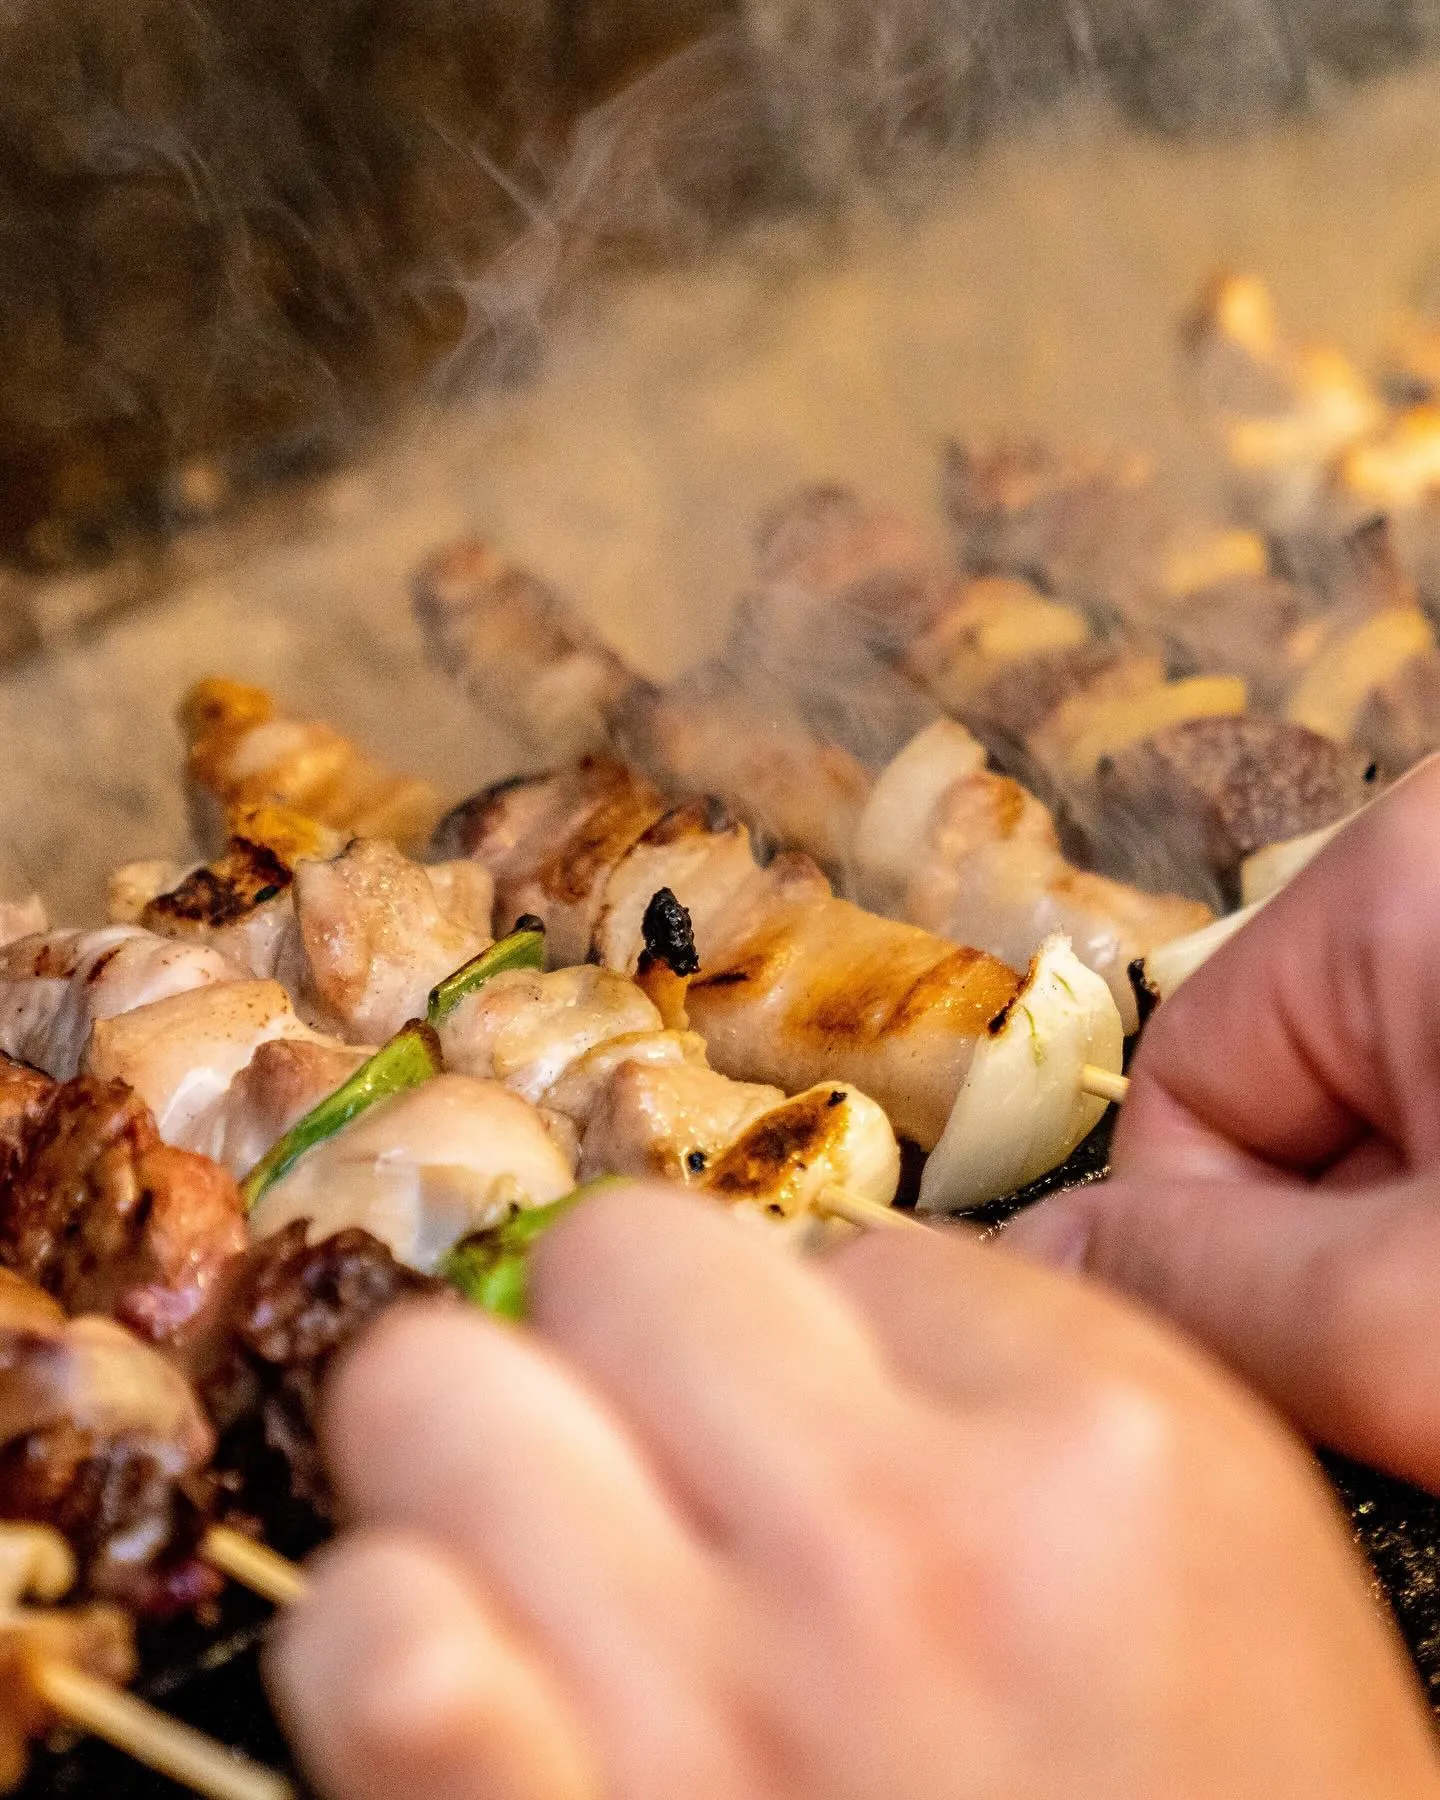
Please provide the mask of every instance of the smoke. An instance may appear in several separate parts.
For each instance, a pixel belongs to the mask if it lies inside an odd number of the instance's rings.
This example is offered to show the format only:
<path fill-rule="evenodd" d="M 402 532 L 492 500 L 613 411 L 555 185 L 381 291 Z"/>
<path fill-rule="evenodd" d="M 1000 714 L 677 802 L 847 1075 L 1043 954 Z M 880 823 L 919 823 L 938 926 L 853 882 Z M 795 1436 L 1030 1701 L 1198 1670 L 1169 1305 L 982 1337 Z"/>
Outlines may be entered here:
<path fill-rule="evenodd" d="M 75 560 L 176 522 L 200 495 L 287 475 L 352 448 L 366 428 L 416 398 L 532 372 L 555 317 L 622 264 L 689 261 L 756 216 L 843 211 L 861 190 L 912 206 L 948 153 L 1027 122 L 1059 101 L 1093 103 L 1148 129 L 1215 131 L 1311 102 L 1336 81 L 1429 49 L 1440 32 L 1428 0 L 739 0 L 322 0 L 302 9 L 273 0 L 23 0 L 0 18 L 0 330 L 9 351 L 0 378 L 0 548 L 42 564 Z M 177 485 L 165 472 L 199 458 L 221 459 L 225 480 Z"/>

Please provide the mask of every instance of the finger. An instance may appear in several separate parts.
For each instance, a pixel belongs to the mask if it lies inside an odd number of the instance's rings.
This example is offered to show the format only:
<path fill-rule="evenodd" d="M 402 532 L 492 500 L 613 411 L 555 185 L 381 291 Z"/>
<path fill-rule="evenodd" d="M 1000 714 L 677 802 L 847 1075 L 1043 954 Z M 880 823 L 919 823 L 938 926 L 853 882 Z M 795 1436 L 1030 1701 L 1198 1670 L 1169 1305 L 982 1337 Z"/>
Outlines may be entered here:
<path fill-rule="evenodd" d="M 1013 1251 L 1090 1272 L 1165 1313 L 1215 1351 L 1282 1409 L 1311 1438 L 1440 1492 L 1440 1239 L 1440 1194 L 1434 1177 L 1413 1177 L 1363 1196 L 1351 1190 L 1208 1182 L 1116 1180 L 1045 1203 L 1015 1221 L 1003 1236 Z"/>
<path fill-rule="evenodd" d="M 746 1557 L 785 1560 L 812 1525 L 823 1497 L 851 1488 L 901 1429 L 903 1405 L 863 1324 L 817 1274 L 713 1205 L 658 1185 L 634 1187 L 601 1195 L 542 1239 L 532 1271 L 531 1310 L 534 1323 L 628 1418 L 688 1507 L 715 1541 Z"/>
<path fill-rule="evenodd" d="M 1440 981 L 1433 948 L 1440 925 L 1440 759 L 1430 759 L 1365 812 L 1156 1012 L 1134 1063 L 1132 1092 L 1116 1129 L 1112 1163 L 1118 1173 L 1246 1174 L 1248 1158 L 1295 1170 L 1319 1169 L 1371 1131 L 1401 1147 L 1412 1167 L 1440 1153 Z"/>
<path fill-rule="evenodd" d="M 428 1547 L 388 1534 L 363 1534 L 344 1539 L 315 1561 L 306 1598 L 278 1619 L 267 1657 L 267 1680 L 301 1761 L 322 1790 L 344 1800 L 402 1800 L 417 1794 L 432 1800 L 598 1800 L 602 1790 L 572 1713 L 524 1651 L 486 1611 L 462 1577 Z"/>
<path fill-rule="evenodd" d="M 826 1274 L 868 1322 L 898 1374 L 927 1395 L 965 1406 L 1013 1407 L 1038 1394 L 1060 1400 L 1079 1386 L 1122 1370 L 1128 1379 L 1172 1392 L 1196 1387 L 1198 1364 L 1168 1332 L 1096 1284 L 1079 1282 L 958 1233 L 934 1233 L 927 1239 L 879 1233 L 856 1239 L 825 1259 Z"/>
<path fill-rule="evenodd" d="M 597 1718 L 607 1765 L 639 1780 L 642 1766 L 664 1769 L 680 1737 L 699 1747 L 713 1727 L 695 1711 L 707 1632 L 722 1613 L 718 1578 L 673 1511 L 619 1423 L 540 1346 L 478 1313 L 447 1307 L 415 1307 L 390 1314 L 337 1371 L 327 1406 L 324 1441 L 341 1496 L 359 1518 L 416 1531 L 444 1547 L 563 1676 L 588 1717 Z"/>

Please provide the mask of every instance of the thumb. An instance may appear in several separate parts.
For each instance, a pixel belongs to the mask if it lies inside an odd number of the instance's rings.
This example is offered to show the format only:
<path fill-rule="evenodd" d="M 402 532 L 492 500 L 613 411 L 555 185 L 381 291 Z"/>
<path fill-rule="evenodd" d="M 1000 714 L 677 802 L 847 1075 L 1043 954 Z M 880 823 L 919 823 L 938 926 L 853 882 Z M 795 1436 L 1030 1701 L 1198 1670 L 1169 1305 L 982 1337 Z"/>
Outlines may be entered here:
<path fill-rule="evenodd" d="M 1365 1192 L 1257 1182 L 1117 1179 L 1046 1202 L 1013 1221 L 999 1241 L 1015 1253 L 1092 1275 L 1171 1318 L 1264 1394 L 1312 1440 L 1440 1492 L 1440 1178 L 1429 1173 Z"/>

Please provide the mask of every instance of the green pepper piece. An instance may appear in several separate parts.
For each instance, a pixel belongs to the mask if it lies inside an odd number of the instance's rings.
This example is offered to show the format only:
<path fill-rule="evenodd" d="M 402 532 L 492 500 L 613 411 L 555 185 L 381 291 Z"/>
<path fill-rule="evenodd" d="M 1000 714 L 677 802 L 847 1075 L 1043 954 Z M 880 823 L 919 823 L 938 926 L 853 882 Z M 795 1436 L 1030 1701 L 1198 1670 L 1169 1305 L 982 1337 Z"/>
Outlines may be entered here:
<path fill-rule="evenodd" d="M 271 1185 L 282 1177 L 306 1151 L 329 1138 L 375 1102 L 415 1087 L 439 1073 L 443 1062 L 438 1040 L 430 1024 L 411 1020 L 346 1080 L 283 1135 L 244 1178 L 239 1187 L 248 1212 Z"/>
<path fill-rule="evenodd" d="M 545 935 L 542 923 L 527 916 L 512 933 L 494 943 L 444 979 L 429 993 L 426 1021 L 436 1027 L 467 997 L 496 974 L 515 969 L 543 969 L 545 958 Z"/>
<path fill-rule="evenodd" d="M 499 1225 L 468 1234 L 454 1245 L 439 1265 L 438 1273 L 472 1303 L 493 1314 L 516 1321 L 524 1320 L 528 1295 L 528 1251 L 535 1241 L 551 1226 L 583 1200 L 604 1188 L 622 1184 L 624 1177 L 605 1176 L 586 1183 L 548 1205 L 517 1211 Z"/>

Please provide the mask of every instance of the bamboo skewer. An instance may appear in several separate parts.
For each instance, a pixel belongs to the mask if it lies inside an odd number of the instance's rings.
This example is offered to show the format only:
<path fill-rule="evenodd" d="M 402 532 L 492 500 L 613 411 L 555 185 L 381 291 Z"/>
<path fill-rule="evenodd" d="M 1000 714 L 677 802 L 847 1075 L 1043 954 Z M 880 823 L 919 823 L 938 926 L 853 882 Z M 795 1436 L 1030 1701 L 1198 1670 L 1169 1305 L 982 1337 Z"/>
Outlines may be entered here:
<path fill-rule="evenodd" d="M 1129 1094 L 1129 1080 L 1126 1076 L 1092 1065 L 1083 1065 L 1080 1074 L 1080 1086 L 1082 1091 L 1092 1096 L 1118 1105 L 1123 1104 Z"/>
<path fill-rule="evenodd" d="M 136 1760 L 214 1800 L 294 1800 L 294 1789 L 283 1777 L 244 1758 L 209 1737 L 161 1713 L 133 1695 L 58 1659 L 37 1659 L 29 1671 L 36 1692 L 64 1723 L 99 1737 Z"/>
<path fill-rule="evenodd" d="M 266 1545 L 225 1526 L 212 1526 L 201 1541 L 200 1553 L 211 1565 L 232 1580 L 279 1606 L 290 1604 L 302 1598 L 307 1589 L 306 1577 L 295 1564 Z"/>
<path fill-rule="evenodd" d="M 908 1212 L 870 1200 L 839 1186 L 829 1185 L 821 1189 L 816 1201 L 816 1209 L 823 1216 L 840 1219 L 864 1229 L 873 1229 L 928 1232 L 932 1229 Z"/>

